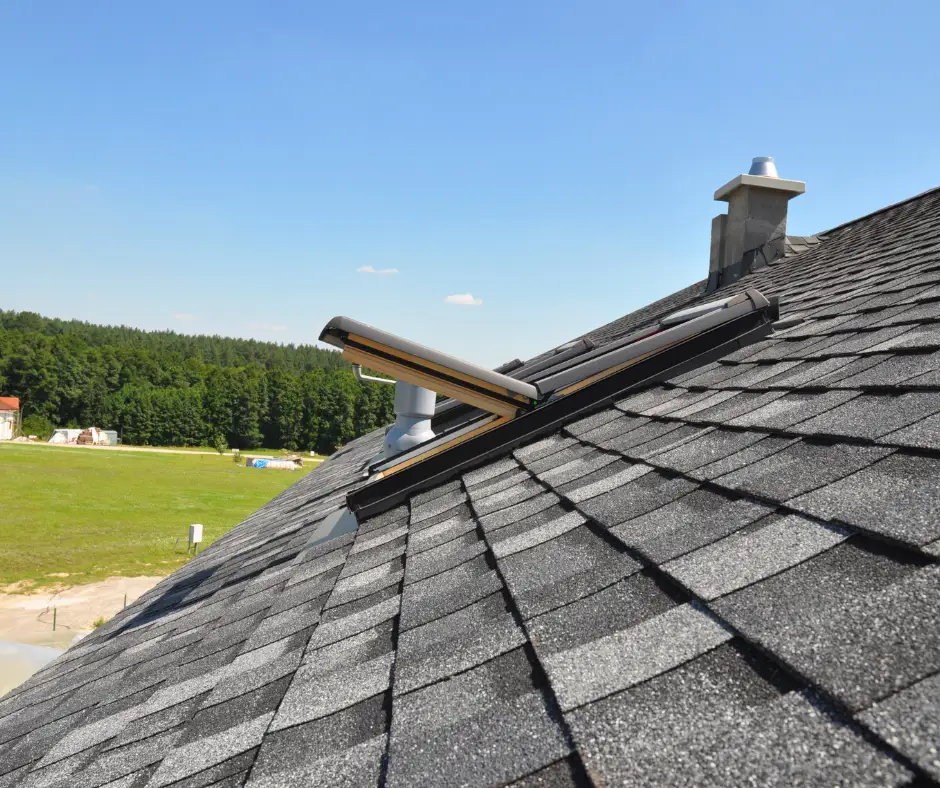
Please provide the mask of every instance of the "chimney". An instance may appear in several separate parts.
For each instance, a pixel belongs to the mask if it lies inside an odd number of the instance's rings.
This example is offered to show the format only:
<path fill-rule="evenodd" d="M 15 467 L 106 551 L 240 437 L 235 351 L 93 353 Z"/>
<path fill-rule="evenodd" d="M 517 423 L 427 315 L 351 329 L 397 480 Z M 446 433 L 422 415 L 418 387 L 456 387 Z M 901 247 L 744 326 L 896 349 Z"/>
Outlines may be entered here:
<path fill-rule="evenodd" d="M 714 200 L 729 202 L 728 212 L 715 217 L 712 222 L 711 247 L 708 292 L 737 280 L 753 267 L 784 255 L 788 200 L 805 192 L 805 182 L 779 178 L 773 157 L 755 157 L 748 173 L 739 175 L 717 190 L 714 195 Z"/>

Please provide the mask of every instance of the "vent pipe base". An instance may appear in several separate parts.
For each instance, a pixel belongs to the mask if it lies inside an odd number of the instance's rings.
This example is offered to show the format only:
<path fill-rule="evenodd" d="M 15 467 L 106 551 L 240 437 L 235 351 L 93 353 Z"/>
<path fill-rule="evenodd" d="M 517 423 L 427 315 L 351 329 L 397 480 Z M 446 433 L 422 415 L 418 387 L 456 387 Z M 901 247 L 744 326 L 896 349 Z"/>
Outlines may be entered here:
<path fill-rule="evenodd" d="M 435 434 L 431 427 L 431 419 L 435 414 L 436 392 L 402 381 L 395 381 L 395 405 L 396 421 L 386 434 L 383 446 L 384 457 L 390 457 L 434 438 Z"/>

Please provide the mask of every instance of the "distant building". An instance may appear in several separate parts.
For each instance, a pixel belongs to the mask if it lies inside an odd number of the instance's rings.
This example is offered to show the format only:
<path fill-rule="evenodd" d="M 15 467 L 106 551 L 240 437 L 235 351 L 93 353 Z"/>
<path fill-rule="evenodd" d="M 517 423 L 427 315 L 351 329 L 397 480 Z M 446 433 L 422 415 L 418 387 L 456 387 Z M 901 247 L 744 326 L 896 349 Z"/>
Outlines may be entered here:
<path fill-rule="evenodd" d="M 0 440 L 9 440 L 13 438 L 18 424 L 20 405 L 19 399 L 15 397 L 0 397 Z"/>

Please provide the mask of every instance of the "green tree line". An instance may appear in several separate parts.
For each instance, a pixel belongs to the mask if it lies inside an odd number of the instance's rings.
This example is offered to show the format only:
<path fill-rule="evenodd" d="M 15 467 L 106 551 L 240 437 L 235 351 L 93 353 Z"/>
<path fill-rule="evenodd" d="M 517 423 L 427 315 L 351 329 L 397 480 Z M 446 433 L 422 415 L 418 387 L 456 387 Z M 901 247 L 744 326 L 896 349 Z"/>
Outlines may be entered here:
<path fill-rule="evenodd" d="M 92 426 L 117 430 L 125 443 L 148 445 L 214 445 L 223 441 L 233 448 L 251 449 L 260 447 L 311 450 L 328 454 L 353 438 L 393 420 L 394 388 L 377 384 L 360 384 L 338 353 L 306 345 L 297 346 L 212 336 L 188 336 L 169 331 L 148 331 L 45 318 L 35 313 L 0 310 L 0 394 L 20 397 L 25 431 L 47 436 L 54 426 Z"/>

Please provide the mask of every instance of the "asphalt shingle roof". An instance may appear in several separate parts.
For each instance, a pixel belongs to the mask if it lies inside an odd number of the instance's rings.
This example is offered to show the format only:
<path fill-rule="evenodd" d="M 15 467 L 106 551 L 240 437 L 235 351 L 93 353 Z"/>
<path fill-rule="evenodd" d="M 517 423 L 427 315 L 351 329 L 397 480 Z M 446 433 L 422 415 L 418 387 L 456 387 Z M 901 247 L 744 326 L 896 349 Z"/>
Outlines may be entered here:
<path fill-rule="evenodd" d="M 815 237 L 791 239 L 786 256 L 750 273 L 720 294 L 752 287 L 782 298 L 782 318 L 801 318 L 762 342 L 616 403 L 363 522 L 355 532 L 324 540 L 325 521 L 357 486 L 383 435 L 378 431 L 351 444 L 0 701 L 0 786 L 240 786 L 348 785 L 807 784 L 897 785 L 940 781 L 940 426 L 940 191 L 934 191 Z M 706 296 L 703 281 L 586 335 L 599 346 Z"/>

